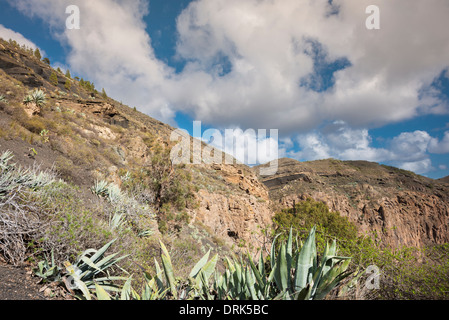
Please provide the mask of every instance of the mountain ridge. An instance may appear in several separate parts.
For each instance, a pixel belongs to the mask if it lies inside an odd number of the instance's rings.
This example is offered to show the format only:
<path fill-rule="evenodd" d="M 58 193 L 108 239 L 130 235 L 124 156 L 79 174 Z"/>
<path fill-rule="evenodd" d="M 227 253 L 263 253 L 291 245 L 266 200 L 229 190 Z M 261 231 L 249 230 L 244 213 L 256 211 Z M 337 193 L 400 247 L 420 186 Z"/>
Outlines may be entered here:
<path fill-rule="evenodd" d="M 268 188 L 275 212 L 287 207 L 292 207 L 295 202 L 302 201 L 309 197 L 326 203 L 331 210 L 337 211 L 356 225 L 361 233 L 376 233 L 376 237 L 385 243 L 394 247 L 409 246 L 419 247 L 433 243 L 445 243 L 449 241 L 449 186 L 440 181 L 421 176 L 412 172 L 388 166 L 366 161 L 343 161 L 332 159 L 304 162 L 300 162 L 290 159 L 280 159 L 279 164 L 279 169 L 276 175 L 262 178 L 263 182 Z"/>

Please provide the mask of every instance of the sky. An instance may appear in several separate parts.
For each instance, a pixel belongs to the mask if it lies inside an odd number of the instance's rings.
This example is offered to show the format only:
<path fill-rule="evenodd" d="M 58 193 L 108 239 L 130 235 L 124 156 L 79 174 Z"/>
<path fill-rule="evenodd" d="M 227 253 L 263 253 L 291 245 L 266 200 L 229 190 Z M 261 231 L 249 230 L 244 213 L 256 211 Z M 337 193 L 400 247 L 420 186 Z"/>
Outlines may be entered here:
<path fill-rule="evenodd" d="M 267 141 L 275 142 L 266 147 L 276 149 L 255 160 L 260 163 L 271 160 L 274 155 L 305 161 L 330 158 L 345 160 L 366 160 L 394 166 L 433 178 L 439 178 L 449 175 L 449 32 L 449 1 L 442 0 L 192 0 L 0 0 L 0 38 L 10 38 L 32 47 L 39 47 L 54 66 L 70 70 L 72 74 L 94 82 L 97 88 L 104 88 L 109 96 L 166 123 L 193 133 L 193 121 L 201 121 L 201 130 L 214 129 L 225 135 L 226 130 L 232 130 L 235 141 L 245 141 L 263 149 Z M 76 4 L 80 11 L 80 29 L 68 29 L 66 7 Z M 278 129 L 278 140 L 269 136 L 250 134 L 261 129 Z M 379 21 L 379 28 L 367 28 L 367 21 Z M 366 8 L 374 4 L 379 10 L 378 17 Z M 245 148 L 243 142 L 235 148 Z"/>

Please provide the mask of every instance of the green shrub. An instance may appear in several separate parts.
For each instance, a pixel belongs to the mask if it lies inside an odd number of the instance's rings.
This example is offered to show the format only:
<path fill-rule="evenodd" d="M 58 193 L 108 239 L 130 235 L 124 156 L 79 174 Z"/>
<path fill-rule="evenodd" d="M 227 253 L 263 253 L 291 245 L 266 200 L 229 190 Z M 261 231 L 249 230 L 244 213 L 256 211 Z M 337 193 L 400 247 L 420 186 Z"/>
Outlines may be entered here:
<path fill-rule="evenodd" d="M 274 219 L 275 227 L 275 233 L 281 233 L 285 239 L 291 227 L 302 239 L 307 231 L 315 225 L 317 226 L 318 242 L 319 249 L 324 249 L 326 241 L 330 238 L 334 238 L 345 241 L 355 241 L 357 238 L 357 227 L 345 217 L 340 216 L 338 212 L 331 212 L 326 204 L 309 198 L 305 201 L 299 203 L 293 208 L 283 210 L 275 215 Z"/>
<path fill-rule="evenodd" d="M 57 75 L 55 72 L 52 72 L 49 79 L 50 83 L 55 86 L 58 86 L 58 81 L 59 83 Z"/>
<path fill-rule="evenodd" d="M 34 52 L 34 56 L 39 60 L 41 60 L 42 57 L 39 49 L 37 47 Z"/>
<path fill-rule="evenodd" d="M 71 88 L 71 81 L 67 79 L 64 86 L 67 91 L 69 91 Z"/>
<path fill-rule="evenodd" d="M 36 117 L 35 117 L 28 119 L 24 120 L 22 124 L 26 129 L 35 134 L 39 134 L 38 135 L 44 130 L 46 130 L 46 128 L 45 123 L 41 120 L 43 119 Z"/>

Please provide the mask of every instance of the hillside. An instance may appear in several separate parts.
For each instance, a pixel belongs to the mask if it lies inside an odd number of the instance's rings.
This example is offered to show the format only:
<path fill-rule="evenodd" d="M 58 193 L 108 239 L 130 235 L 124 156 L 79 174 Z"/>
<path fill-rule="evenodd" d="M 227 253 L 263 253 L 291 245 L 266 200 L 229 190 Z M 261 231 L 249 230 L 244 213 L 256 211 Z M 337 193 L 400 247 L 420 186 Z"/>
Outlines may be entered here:
<path fill-rule="evenodd" d="M 449 186 L 439 181 L 427 178 L 408 171 L 364 161 L 341 161 L 332 159 L 306 162 L 300 162 L 290 159 L 280 159 L 279 164 L 279 170 L 275 176 L 262 177 L 262 181 L 269 188 L 274 210 L 277 211 L 285 207 L 292 207 L 294 203 L 305 199 L 309 197 L 326 203 L 331 210 L 336 211 L 356 224 L 361 234 L 370 234 L 374 231 L 383 244 L 388 244 L 395 247 L 408 246 L 420 246 L 436 243 L 442 244 L 449 242 Z"/>
<path fill-rule="evenodd" d="M 176 246 L 184 241 L 182 249 L 194 259 L 209 248 L 215 251 L 249 247 L 256 249 L 256 244 L 263 242 L 258 230 L 272 223 L 268 192 L 250 168 L 243 165 L 194 165 L 172 166 L 169 157 L 170 148 L 176 143 L 169 140 L 173 128 L 138 111 L 134 108 L 122 104 L 97 91 L 92 83 L 86 80 L 73 78 L 53 68 L 35 57 L 32 50 L 21 48 L 12 42 L 0 41 L 0 128 L 0 153 L 10 150 L 14 157 L 12 161 L 18 166 L 29 167 L 37 166 L 44 171 L 50 169 L 61 179 L 75 188 L 77 197 L 86 208 L 94 211 L 109 204 L 91 192 L 96 182 L 104 181 L 115 185 L 149 209 L 147 217 L 129 223 L 144 224 L 157 239 L 175 233 L 177 240 L 170 239 L 170 245 Z M 39 88 L 45 96 L 45 103 L 41 106 L 24 102 L 24 98 Z M 58 82 L 54 82 L 55 74 Z"/>
<path fill-rule="evenodd" d="M 449 184 L 449 176 L 446 177 L 438 179 L 438 181 L 443 182 Z"/>

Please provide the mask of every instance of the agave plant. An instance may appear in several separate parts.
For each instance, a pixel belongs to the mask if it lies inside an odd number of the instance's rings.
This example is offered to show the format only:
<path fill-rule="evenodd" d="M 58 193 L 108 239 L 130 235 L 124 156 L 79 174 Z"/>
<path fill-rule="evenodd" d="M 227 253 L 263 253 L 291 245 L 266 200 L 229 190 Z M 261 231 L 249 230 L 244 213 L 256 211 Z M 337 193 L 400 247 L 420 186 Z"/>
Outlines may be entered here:
<path fill-rule="evenodd" d="M 351 258 L 336 256 L 337 250 L 336 241 L 326 247 L 321 259 L 318 260 L 315 239 L 316 228 L 313 226 L 304 245 L 300 246 L 298 241 L 293 245 L 292 229 L 286 243 L 281 244 L 276 252 L 276 238 L 273 242 L 271 250 L 270 258 L 265 261 L 261 254 L 256 265 L 250 255 L 247 256 L 247 262 L 226 258 L 226 268 L 223 274 L 219 274 L 215 269 L 218 261 L 218 254 L 209 260 L 210 251 L 205 254 L 193 268 L 187 280 L 176 277 L 168 250 L 160 241 L 162 268 L 155 258 L 155 265 L 156 275 L 152 278 L 148 273 L 144 272 L 146 282 L 140 296 L 131 286 L 132 278 L 128 278 L 121 290 L 120 298 L 124 300 L 134 299 L 149 300 L 175 299 L 180 300 L 190 299 L 223 300 L 308 300 L 323 299 L 351 273 L 347 271 Z M 110 295 L 100 287 L 96 288 L 97 299 L 111 299 Z"/>
<path fill-rule="evenodd" d="M 273 242 L 270 257 L 270 263 L 271 269 L 269 273 L 265 269 L 266 263 L 260 255 L 257 266 L 248 253 L 249 266 L 241 262 L 227 260 L 228 267 L 223 275 L 216 275 L 214 289 L 219 299 L 258 300 L 274 299 L 291 300 L 303 300 L 322 299 L 344 279 L 352 273 L 347 272 L 350 261 L 349 257 L 340 257 L 336 255 L 336 242 L 326 246 L 322 259 L 318 262 L 315 240 L 316 227 L 312 227 L 308 237 L 303 246 L 299 248 L 298 240 L 294 251 L 293 243 L 292 230 L 290 232 L 287 243 L 282 243 L 278 251 L 275 250 L 277 237 Z"/>
<path fill-rule="evenodd" d="M 7 150 L 0 155 L 0 170 L 5 171 L 6 171 L 13 167 L 15 165 L 9 164 L 10 160 L 14 157 L 11 151 Z"/>
<path fill-rule="evenodd" d="M 140 300 L 165 300 L 167 299 L 188 300 L 197 298 L 210 299 L 214 298 L 210 293 L 210 288 L 209 281 L 214 272 L 218 259 L 218 254 L 209 259 L 210 251 L 205 254 L 192 269 L 187 279 L 183 279 L 176 277 L 169 253 L 164 244 L 160 241 L 162 268 L 155 258 L 154 262 L 156 272 L 155 276 L 151 276 L 149 273 L 144 271 L 145 284 L 140 295 L 132 288 L 130 277 L 122 288 L 120 299 L 125 300 L 133 299 Z M 97 298 L 109 300 L 112 297 L 104 295 L 104 292 L 97 292 Z"/>
<path fill-rule="evenodd" d="M 113 183 L 109 183 L 103 180 L 99 180 L 101 181 L 96 181 L 95 184 L 91 189 L 94 194 L 100 197 L 105 197 L 112 203 L 120 201 L 123 197 L 123 195 L 119 187 Z"/>
<path fill-rule="evenodd" d="M 29 94 L 23 99 L 23 103 L 26 105 L 32 103 L 36 104 L 36 106 L 41 107 L 46 104 L 46 94 L 41 90 L 36 89 L 35 91 L 29 92 Z"/>
<path fill-rule="evenodd" d="M 55 263 L 53 249 L 51 252 L 51 264 L 48 260 L 47 257 L 43 260 L 39 262 L 37 266 L 34 270 L 35 275 L 41 278 L 45 281 L 59 281 L 61 277 L 60 270 L 61 272 L 61 268 L 56 264 Z"/>
<path fill-rule="evenodd" d="M 104 257 L 105 253 L 116 240 L 113 240 L 98 250 L 92 249 L 88 249 L 81 254 L 73 265 L 69 262 L 65 262 L 66 271 L 63 280 L 67 288 L 75 294 L 78 298 L 92 300 L 91 291 L 96 290 L 100 287 L 105 291 L 110 291 L 119 292 L 120 288 L 112 282 L 117 281 L 129 280 L 127 278 L 118 276 L 111 276 L 107 270 L 128 256 L 117 257 L 116 259 L 117 253 Z"/>
<path fill-rule="evenodd" d="M 121 211 L 116 209 L 110 216 L 109 221 L 109 226 L 111 230 L 113 230 L 121 228 L 124 224 L 126 220 L 125 219 L 125 213 L 121 212 Z"/>
<path fill-rule="evenodd" d="M 120 186 L 118 186 L 114 184 L 109 184 L 107 188 L 107 192 L 108 198 L 111 203 L 115 203 L 120 201 L 123 197 L 123 195 L 119 187 Z"/>
<path fill-rule="evenodd" d="M 0 156 L 0 200 L 13 192 L 24 188 L 28 188 L 34 190 L 36 190 L 50 184 L 55 181 L 55 175 L 48 171 L 39 171 L 36 169 L 23 169 L 9 162 L 14 157 L 10 151 L 5 151 Z"/>
<path fill-rule="evenodd" d="M 178 278 L 175 278 L 174 271 L 169 253 L 164 244 L 160 242 L 162 253 L 161 258 L 163 269 L 163 273 L 165 276 L 165 284 L 161 277 L 162 271 L 158 264 L 157 260 L 155 260 L 156 271 L 157 273 L 156 278 L 156 282 L 161 292 L 167 290 L 172 295 L 174 299 L 188 299 L 188 297 L 197 297 L 208 293 L 209 289 L 209 280 L 214 272 L 218 259 L 218 255 L 216 255 L 209 260 L 210 251 L 207 252 L 192 269 L 187 280 L 183 281 Z"/>
<path fill-rule="evenodd" d="M 318 261 L 315 238 L 316 227 L 314 226 L 311 230 L 307 239 L 301 249 L 295 251 L 299 253 L 294 256 L 292 248 L 292 230 L 291 230 L 286 244 L 282 243 L 277 257 L 272 250 L 270 259 L 276 285 L 281 295 L 286 299 L 299 299 L 303 300 L 322 299 L 332 290 L 352 273 L 347 271 L 351 258 L 345 257 L 337 256 L 337 251 L 336 240 L 333 241 L 331 245 L 327 244 L 322 257 L 318 263 Z M 276 244 L 274 240 L 273 247 Z"/>
<path fill-rule="evenodd" d="M 97 180 L 94 185 L 91 189 L 94 194 L 100 197 L 107 196 L 107 190 L 108 184 L 106 181 L 102 180 Z"/>

